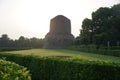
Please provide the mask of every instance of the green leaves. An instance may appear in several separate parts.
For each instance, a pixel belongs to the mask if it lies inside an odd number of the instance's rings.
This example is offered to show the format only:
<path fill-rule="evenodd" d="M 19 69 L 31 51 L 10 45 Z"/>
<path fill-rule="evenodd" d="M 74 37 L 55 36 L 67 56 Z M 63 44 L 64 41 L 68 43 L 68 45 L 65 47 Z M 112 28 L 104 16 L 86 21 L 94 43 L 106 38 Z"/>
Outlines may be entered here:
<path fill-rule="evenodd" d="M 29 69 L 30 69 L 32 76 L 32 80 L 119 80 L 120 78 L 120 63 L 107 62 L 101 61 L 93 61 L 81 59 L 73 58 L 68 58 L 50 57 L 43 57 L 29 56 L 25 56 L 13 54 L 7 54 L 3 53 L 5 54 L 0 54 L 0 56 L 4 56 L 8 57 L 5 59 L 12 61 L 13 61 L 19 64 L 24 65 Z M 15 75 L 19 75 L 17 76 L 13 76 L 13 75 L 11 76 L 15 78 L 13 79 L 10 80 L 29 80 L 27 75 L 30 72 L 26 71 L 26 68 L 19 69 L 16 67 L 14 67 L 15 72 L 14 73 Z M 5 69 L 1 70 L 0 74 L 2 74 L 4 70 L 9 70 L 9 68 L 5 68 Z M 9 76 L 9 74 L 5 74 L 4 77 Z M 24 79 L 22 78 L 26 76 L 27 79 Z M 22 77 L 20 77 L 21 75 L 22 72 Z M 10 79 L 6 79 L 4 80 L 8 80 Z M 17 66 L 19 66 L 18 64 Z"/>
<path fill-rule="evenodd" d="M 22 66 L 19 65 L 12 62 L 11 62 L 4 60 L 0 59 L 0 80 L 31 80 L 30 74 L 28 70 Z"/>
<path fill-rule="evenodd" d="M 107 42 L 109 41 L 110 42 L 110 46 L 117 46 L 117 41 L 120 41 L 120 35 L 117 34 L 120 34 L 120 4 L 116 4 L 118 5 L 115 5 L 110 8 L 106 7 L 102 7 L 100 8 L 96 11 L 92 13 L 92 19 L 85 18 L 83 21 L 82 26 L 80 37 L 80 44 L 87 44 L 85 45 L 91 44 L 95 44 L 99 46 L 102 45 L 107 46 Z"/>

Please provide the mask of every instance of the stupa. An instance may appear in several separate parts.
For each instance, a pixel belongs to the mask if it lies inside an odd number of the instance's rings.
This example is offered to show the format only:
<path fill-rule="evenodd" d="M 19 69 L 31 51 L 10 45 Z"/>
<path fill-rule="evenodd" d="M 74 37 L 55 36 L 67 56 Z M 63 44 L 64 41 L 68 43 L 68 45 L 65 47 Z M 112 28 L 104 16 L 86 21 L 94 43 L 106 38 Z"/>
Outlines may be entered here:
<path fill-rule="evenodd" d="M 50 29 L 48 33 L 47 33 L 45 37 L 45 41 L 44 48 L 66 48 L 70 46 L 72 44 L 74 37 L 71 33 L 71 24 L 70 19 L 69 19 L 62 15 L 59 15 L 57 16 L 52 19 L 51 18 L 50 25 Z"/>

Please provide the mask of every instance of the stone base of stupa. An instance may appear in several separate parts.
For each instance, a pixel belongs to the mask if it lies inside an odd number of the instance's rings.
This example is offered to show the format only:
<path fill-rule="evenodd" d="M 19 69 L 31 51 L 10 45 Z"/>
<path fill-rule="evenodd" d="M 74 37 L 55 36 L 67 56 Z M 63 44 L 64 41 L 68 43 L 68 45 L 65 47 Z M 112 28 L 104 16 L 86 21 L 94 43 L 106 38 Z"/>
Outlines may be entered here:
<path fill-rule="evenodd" d="M 45 38 L 45 41 L 44 48 L 54 48 L 59 49 L 66 48 L 72 45 L 72 44 L 74 37 L 72 34 L 65 35 L 63 34 L 64 35 L 60 34 L 47 34 Z"/>

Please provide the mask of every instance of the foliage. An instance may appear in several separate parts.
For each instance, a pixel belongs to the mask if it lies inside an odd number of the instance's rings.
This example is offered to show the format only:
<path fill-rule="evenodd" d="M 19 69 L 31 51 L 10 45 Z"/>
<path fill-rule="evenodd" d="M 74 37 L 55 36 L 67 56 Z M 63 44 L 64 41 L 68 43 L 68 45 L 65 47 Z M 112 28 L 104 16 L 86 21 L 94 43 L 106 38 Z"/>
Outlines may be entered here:
<path fill-rule="evenodd" d="M 101 55 L 102 52 L 103 54 L 104 50 L 101 51 L 101 53 L 98 51 L 96 50 L 94 45 L 90 46 L 88 46 L 82 45 L 79 49 L 79 46 L 75 46 L 75 47 L 68 50 L 69 49 L 37 49 L 23 50 L 15 51 L 1 52 L 4 54 L 9 53 L 10 54 L 14 54 L 29 55 L 35 56 L 46 57 L 64 57 L 77 58 L 86 60 L 101 61 L 105 61 L 116 62 L 114 63 L 119 62 L 120 62 L 120 58 L 118 57 L 103 55 Z M 99 52 L 98 54 L 88 53 L 87 52 L 88 51 L 92 51 L 90 52 L 94 51 L 94 53 L 97 52 Z M 82 52 L 81 52 L 77 50 L 85 51 L 86 49 L 86 52 Z M 95 51 L 93 50 L 95 49 Z M 75 50 L 72 50 L 73 49 Z"/>
<path fill-rule="evenodd" d="M 86 18 L 86 20 L 85 18 L 82 24 L 82 29 L 84 30 L 81 30 L 80 41 L 80 43 L 85 44 L 87 45 L 91 43 L 92 39 L 91 41 L 92 37 L 92 32 L 93 32 L 92 28 L 91 24 L 92 26 L 92 21 L 90 19 Z"/>
<path fill-rule="evenodd" d="M 98 49 L 97 50 L 95 45 L 82 45 L 78 46 L 73 46 L 68 49 L 75 50 L 85 52 L 93 53 L 105 55 L 113 56 L 120 57 L 120 47 L 116 46 L 113 46 L 108 49 L 107 47 L 101 47 Z"/>
<path fill-rule="evenodd" d="M 120 63 L 105 62 L 101 61 L 91 61 L 79 59 L 74 58 L 58 57 L 44 57 L 30 56 L 26 56 L 11 54 L 7 54 L 3 53 L 5 54 L 0 54 L 0 57 L 6 56 L 6 59 L 12 61 L 16 62 L 17 63 L 25 66 L 29 68 L 27 69 L 30 69 L 32 74 L 32 80 L 119 80 L 120 76 Z"/>
<path fill-rule="evenodd" d="M 102 7 L 100 8 L 96 11 L 92 13 L 92 19 L 89 19 L 87 18 L 83 20 L 81 32 L 79 38 L 78 40 L 77 38 L 77 41 L 78 43 L 87 45 L 89 44 L 93 44 L 97 45 L 97 49 L 98 48 L 102 45 L 103 46 L 108 46 L 108 45 L 108 41 L 110 43 L 109 45 L 112 46 L 119 46 L 120 44 L 120 35 L 117 34 L 120 34 L 120 25 L 119 27 L 120 23 L 120 4 L 116 4 L 118 5 L 115 5 L 110 8 L 106 7 Z"/>
<path fill-rule="evenodd" d="M 25 38 L 24 36 L 20 36 L 18 40 L 13 40 L 9 38 L 7 34 L 3 34 L 1 38 L 0 36 L 0 48 L 1 52 L 3 50 L 13 50 L 17 49 L 15 50 L 23 49 L 36 48 L 42 48 L 44 42 L 43 39 L 39 39 L 34 37 L 29 39 L 30 38 Z"/>
<path fill-rule="evenodd" d="M 11 62 L 4 60 L 0 59 L 0 80 L 31 80 L 31 78 L 28 70 L 24 67 L 19 65 L 12 62 Z"/>

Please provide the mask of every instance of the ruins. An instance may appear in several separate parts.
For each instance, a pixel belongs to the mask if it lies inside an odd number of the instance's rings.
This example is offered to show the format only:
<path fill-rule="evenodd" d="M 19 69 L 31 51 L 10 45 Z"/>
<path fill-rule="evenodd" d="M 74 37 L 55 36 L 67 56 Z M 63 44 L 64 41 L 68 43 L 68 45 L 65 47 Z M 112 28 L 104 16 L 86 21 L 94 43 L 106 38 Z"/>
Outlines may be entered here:
<path fill-rule="evenodd" d="M 70 46 L 72 44 L 74 37 L 71 33 L 71 23 L 69 19 L 62 15 L 59 15 L 57 16 L 52 19 L 51 18 L 50 25 L 50 29 L 48 33 L 47 33 L 45 37 L 45 41 L 44 48 L 66 48 Z"/>

